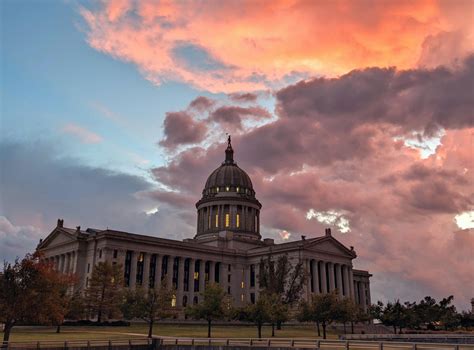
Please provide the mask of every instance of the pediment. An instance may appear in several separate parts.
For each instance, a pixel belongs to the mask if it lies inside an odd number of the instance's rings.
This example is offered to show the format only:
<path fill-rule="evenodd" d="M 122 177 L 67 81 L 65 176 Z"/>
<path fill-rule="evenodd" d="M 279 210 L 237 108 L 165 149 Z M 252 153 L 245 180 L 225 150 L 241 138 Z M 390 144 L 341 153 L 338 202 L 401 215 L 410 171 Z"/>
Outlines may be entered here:
<path fill-rule="evenodd" d="M 320 252 L 323 252 L 335 255 L 340 255 L 348 257 L 355 258 L 356 255 L 354 251 L 346 247 L 341 243 L 332 237 L 324 237 L 324 238 L 316 241 L 306 248 L 309 250 Z"/>
<path fill-rule="evenodd" d="M 63 245 L 69 243 L 75 242 L 78 238 L 76 236 L 70 233 L 63 230 L 57 228 L 53 231 L 46 238 L 38 247 L 38 249 L 52 248 L 53 247 Z"/>

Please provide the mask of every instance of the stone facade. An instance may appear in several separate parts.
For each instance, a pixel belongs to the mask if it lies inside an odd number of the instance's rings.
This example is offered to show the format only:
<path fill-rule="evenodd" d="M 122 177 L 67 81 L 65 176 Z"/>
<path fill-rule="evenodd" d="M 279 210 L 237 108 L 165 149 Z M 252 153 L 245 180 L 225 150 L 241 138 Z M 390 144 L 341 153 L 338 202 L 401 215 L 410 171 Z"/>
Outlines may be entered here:
<path fill-rule="evenodd" d="M 347 248 L 333 237 L 330 228 L 320 237 L 277 244 L 271 239 L 261 239 L 259 215 L 262 206 L 256 198 L 250 178 L 233 160 L 233 151 L 229 140 L 225 162 L 210 175 L 203 191 L 203 197 L 196 204 L 198 214 L 197 233 L 194 238 L 181 241 L 112 230 L 69 228 L 65 227 L 63 220 L 58 220 L 57 226 L 38 246 L 45 259 L 53 264 L 60 272 L 76 274 L 79 280 L 77 289 L 82 290 L 87 286 L 94 267 L 98 262 L 106 261 L 123 266 L 125 286 L 129 288 L 140 286 L 144 288 L 156 288 L 164 280 L 177 291 L 172 304 L 179 310 L 192 303 L 198 303 L 207 282 L 217 282 L 231 296 L 236 306 L 252 303 L 258 298 L 258 266 L 261 259 L 271 255 L 275 258 L 285 253 L 293 264 L 303 261 L 308 278 L 302 298 L 308 299 L 314 294 L 330 292 L 337 289 L 340 295 L 354 300 L 365 309 L 370 305 L 370 273 L 354 269 L 352 264 L 357 255 L 352 247 Z"/>

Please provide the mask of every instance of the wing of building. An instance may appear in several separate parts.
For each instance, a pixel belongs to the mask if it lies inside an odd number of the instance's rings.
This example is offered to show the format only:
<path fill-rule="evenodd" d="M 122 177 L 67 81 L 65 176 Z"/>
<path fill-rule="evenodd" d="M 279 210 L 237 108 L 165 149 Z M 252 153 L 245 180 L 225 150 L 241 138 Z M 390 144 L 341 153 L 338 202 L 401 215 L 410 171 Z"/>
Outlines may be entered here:
<path fill-rule="evenodd" d="M 365 309 L 370 305 L 370 274 L 366 271 L 353 269 L 353 261 L 357 255 L 352 247 L 348 248 L 333 237 L 330 228 L 320 237 L 277 244 L 271 239 L 262 239 L 260 233 L 260 211 L 262 206 L 256 198 L 250 177 L 233 160 L 233 150 L 229 139 L 224 161 L 207 179 L 201 198 L 196 204 L 197 212 L 197 232 L 194 238 L 181 241 L 107 229 L 96 229 L 66 228 L 62 219 L 58 220 L 57 227 L 38 245 L 38 250 L 62 272 L 76 274 L 79 280 L 77 287 L 81 291 L 87 286 L 94 267 L 98 262 L 106 261 L 123 266 L 125 286 L 132 289 L 138 286 L 154 289 L 164 280 L 176 289 L 175 305 L 178 310 L 192 303 L 198 303 L 207 282 L 217 282 L 232 296 L 236 306 L 255 301 L 258 297 L 258 265 L 261 259 L 270 256 L 276 257 L 285 253 L 293 264 L 303 262 L 309 278 L 302 298 L 309 299 L 313 293 L 325 293 L 337 289 L 341 296 L 352 298 Z"/>

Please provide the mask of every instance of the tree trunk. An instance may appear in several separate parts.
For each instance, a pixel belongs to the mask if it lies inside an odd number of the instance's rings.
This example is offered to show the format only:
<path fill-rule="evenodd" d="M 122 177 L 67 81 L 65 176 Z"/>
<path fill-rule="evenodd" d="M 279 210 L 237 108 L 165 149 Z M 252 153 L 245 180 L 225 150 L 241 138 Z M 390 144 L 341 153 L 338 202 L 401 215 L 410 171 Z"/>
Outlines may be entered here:
<path fill-rule="evenodd" d="M 351 321 L 351 334 L 354 334 L 354 323 L 355 322 Z"/>
<path fill-rule="evenodd" d="M 346 322 L 343 322 L 343 326 L 344 334 L 347 334 L 346 327 Z"/>
<path fill-rule="evenodd" d="M 319 321 L 317 322 L 316 323 L 317 329 L 318 337 L 321 337 L 320 325 Z"/>
<path fill-rule="evenodd" d="M 324 322 L 322 322 L 323 335 L 323 339 L 326 339 L 326 323 Z"/>
<path fill-rule="evenodd" d="M 257 326 L 258 330 L 258 337 L 260 340 L 261 336 L 262 324 L 259 323 Z"/>
<path fill-rule="evenodd" d="M 102 317 L 102 309 L 99 309 L 98 314 L 97 323 L 101 323 Z"/>
<path fill-rule="evenodd" d="M 402 327 L 399 327 L 399 334 L 402 334 Z"/>
<path fill-rule="evenodd" d="M 60 329 L 61 325 L 59 324 L 58 324 L 56 329 L 56 333 L 60 333 Z"/>
<path fill-rule="evenodd" d="M 270 336 L 274 337 L 275 335 L 275 323 L 272 323 L 271 327 L 272 325 L 272 335 Z"/>
<path fill-rule="evenodd" d="M 396 326 L 394 324 L 393 328 L 394 330 L 394 334 L 397 334 Z"/>
<path fill-rule="evenodd" d="M 212 320 L 208 320 L 208 338 L 211 338 L 211 324 Z"/>
<path fill-rule="evenodd" d="M 8 342 L 9 340 L 10 334 L 14 324 L 12 323 L 6 323 L 4 329 L 4 333 L 3 342 Z"/>
<path fill-rule="evenodd" d="M 153 329 L 154 321 L 155 320 L 150 320 L 149 325 L 148 334 L 148 338 L 152 338 Z"/>
<path fill-rule="evenodd" d="M 279 320 L 277 322 L 277 330 L 281 330 L 282 328 L 282 322 L 283 321 Z"/>

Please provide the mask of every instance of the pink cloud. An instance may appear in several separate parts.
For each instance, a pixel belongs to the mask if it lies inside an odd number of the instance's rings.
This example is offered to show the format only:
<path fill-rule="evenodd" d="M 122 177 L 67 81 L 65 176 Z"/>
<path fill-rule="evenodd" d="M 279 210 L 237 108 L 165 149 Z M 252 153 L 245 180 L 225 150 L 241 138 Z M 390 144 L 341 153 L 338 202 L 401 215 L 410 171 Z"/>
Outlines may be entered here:
<path fill-rule="evenodd" d="M 420 0 L 414 1 L 355 2 L 351 1 L 324 2 L 310 1 L 234 2 L 230 1 L 185 3 L 166 1 L 121 1 L 109 1 L 101 8 L 93 10 L 82 8 L 81 13 L 87 25 L 87 40 L 92 47 L 113 57 L 135 64 L 147 79 L 157 84 L 170 80 L 186 82 L 198 88 L 214 92 L 232 92 L 260 90 L 285 84 L 289 72 L 305 75 L 321 74 L 335 76 L 356 68 L 370 66 L 396 66 L 400 68 L 411 68 L 418 64 L 429 65 L 451 62 L 454 55 L 463 55 L 473 49 L 472 28 L 465 13 L 473 12 L 472 1 L 458 1 L 454 7 L 451 1 Z M 195 60 L 180 56 L 177 52 L 184 45 L 199 51 L 205 58 L 200 66 Z M 439 36 L 451 36 L 450 32 L 457 37 L 449 44 L 439 45 Z M 435 56 L 426 54 L 436 48 L 440 54 Z"/>
<path fill-rule="evenodd" d="M 72 123 L 68 123 L 61 129 L 63 132 L 74 136 L 74 137 L 78 138 L 80 142 L 87 144 L 93 144 L 102 142 L 103 140 L 101 136 L 79 125 Z"/>

